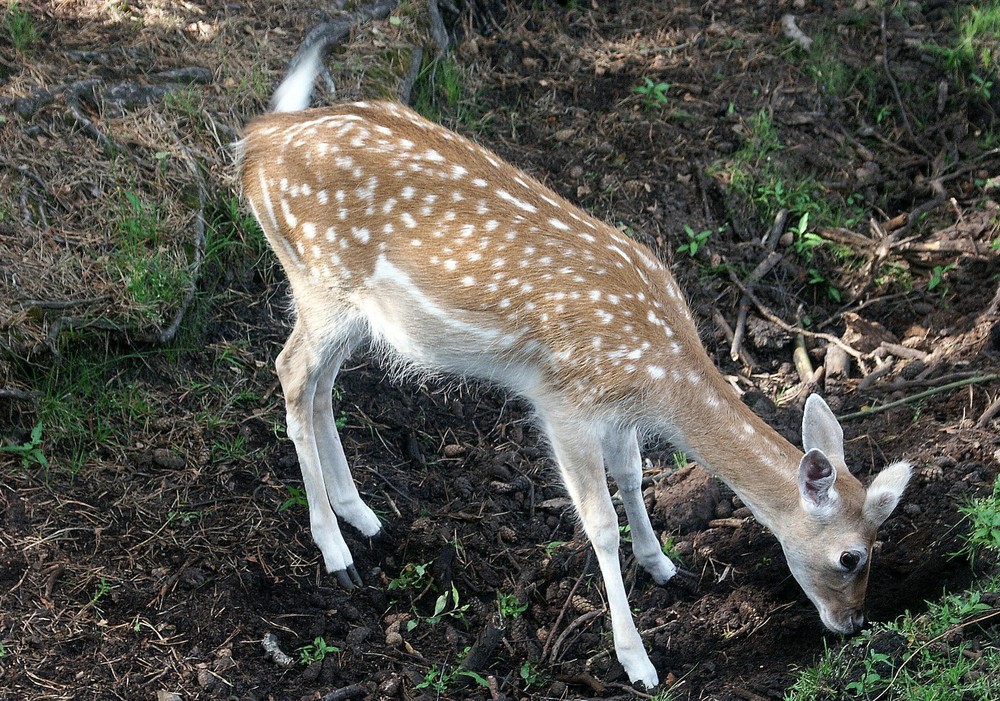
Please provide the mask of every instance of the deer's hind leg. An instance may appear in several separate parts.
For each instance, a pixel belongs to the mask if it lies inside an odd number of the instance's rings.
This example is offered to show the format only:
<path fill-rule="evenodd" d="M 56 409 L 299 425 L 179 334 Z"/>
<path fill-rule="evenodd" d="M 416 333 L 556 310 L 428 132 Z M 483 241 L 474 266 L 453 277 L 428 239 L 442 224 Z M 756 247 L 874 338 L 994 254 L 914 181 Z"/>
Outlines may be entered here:
<path fill-rule="evenodd" d="M 361 339 L 360 325 L 347 319 L 331 326 L 328 318 L 318 332 L 300 315 L 291 334 L 276 361 L 276 367 L 285 397 L 288 435 L 295 445 L 308 501 L 312 536 L 321 551 L 327 571 L 335 574 L 342 586 L 349 589 L 361 582 L 353 563 L 353 558 L 338 525 L 335 506 L 344 510 L 344 517 L 369 535 L 379 531 L 378 519 L 361 501 L 351 477 L 333 419 L 331 394 L 333 382 L 343 361 Z"/>
<path fill-rule="evenodd" d="M 345 349 L 330 359 L 318 382 L 313 413 L 316 439 L 326 493 L 336 515 L 360 531 L 363 535 L 371 537 L 377 535 L 382 528 L 378 518 L 361 498 L 352 476 L 337 429 L 332 402 L 333 388 L 342 363 L 350 354 L 353 347 Z"/>

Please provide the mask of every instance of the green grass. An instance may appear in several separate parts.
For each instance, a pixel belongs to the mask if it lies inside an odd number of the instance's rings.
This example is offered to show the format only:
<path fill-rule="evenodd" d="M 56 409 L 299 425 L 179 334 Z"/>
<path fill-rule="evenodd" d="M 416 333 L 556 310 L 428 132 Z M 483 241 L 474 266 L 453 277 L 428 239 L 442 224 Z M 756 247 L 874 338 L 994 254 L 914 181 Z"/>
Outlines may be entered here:
<path fill-rule="evenodd" d="M 415 99 L 414 106 L 417 111 L 429 119 L 440 121 L 443 111 L 458 109 L 462 100 L 464 90 L 463 86 L 465 78 L 461 66 L 450 58 L 445 56 L 425 60 L 414 86 Z"/>
<path fill-rule="evenodd" d="M 983 4 L 962 6 L 956 12 L 953 34 L 948 35 L 952 39 L 945 44 L 931 43 L 925 44 L 923 48 L 937 55 L 945 68 L 955 76 L 958 83 L 973 99 L 989 103 L 1000 71 L 1000 2 L 989 0 Z"/>
<path fill-rule="evenodd" d="M 114 250 L 113 263 L 122 279 L 132 312 L 140 325 L 163 326 L 182 301 L 190 283 L 190 271 L 185 261 L 181 262 L 162 234 L 160 216 L 158 209 L 130 190 L 122 190 L 113 229 Z"/>
<path fill-rule="evenodd" d="M 1000 3 L 993 0 L 980 5 L 960 7 L 957 22 L 957 37 L 949 62 L 949 67 L 967 70 L 974 73 L 981 71 L 989 75 L 995 75 L 1000 67 Z"/>
<path fill-rule="evenodd" d="M 7 38 L 17 53 L 25 53 L 39 40 L 39 35 L 29 11 L 24 8 L 18 1 L 10 4 L 4 13 L 3 20 L 3 28 Z"/>
<path fill-rule="evenodd" d="M 746 121 L 743 145 L 727 160 L 715 162 L 709 169 L 710 174 L 718 178 L 750 204 L 762 224 L 773 222 L 779 210 L 789 211 L 789 230 L 793 236 L 793 249 L 807 271 L 807 284 L 820 298 L 839 303 L 842 296 L 832 276 L 854 264 L 852 250 L 822 238 L 817 232 L 824 227 L 852 227 L 862 220 L 865 211 L 858 196 L 843 198 L 830 196 L 816 176 L 796 169 L 796 164 L 783 156 L 785 149 L 778 129 L 766 111 L 761 111 Z M 686 231 L 688 239 L 679 250 L 698 250 L 707 240 L 706 232 Z"/>
<path fill-rule="evenodd" d="M 86 342 L 76 331 L 60 335 L 62 354 L 55 364 L 35 377 L 33 384 L 43 392 L 38 409 L 38 423 L 44 426 L 49 457 L 56 469 L 73 474 L 77 473 L 94 452 L 112 450 L 128 443 L 124 431 L 145 426 L 158 411 L 152 404 L 148 391 L 130 377 L 142 360 L 141 354 L 115 356 L 101 349 L 88 347 Z"/>

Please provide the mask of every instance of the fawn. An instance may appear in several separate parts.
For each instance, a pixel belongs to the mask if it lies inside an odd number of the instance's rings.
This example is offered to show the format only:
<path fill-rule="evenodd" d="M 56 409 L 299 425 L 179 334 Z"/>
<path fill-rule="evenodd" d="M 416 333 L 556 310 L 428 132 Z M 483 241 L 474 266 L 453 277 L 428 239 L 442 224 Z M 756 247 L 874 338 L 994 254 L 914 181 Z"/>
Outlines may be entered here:
<path fill-rule="evenodd" d="M 728 484 L 782 545 L 790 570 L 830 630 L 850 634 L 859 630 L 875 531 L 894 509 L 910 478 L 910 465 L 900 461 L 880 471 L 867 491 L 844 464 L 843 431 L 826 403 L 815 394 L 806 401 L 802 430 L 805 452 L 796 449 L 744 405 L 704 352 L 690 312 L 672 275 L 650 250 L 589 215 L 489 151 L 393 102 L 362 102 L 306 110 L 322 55 L 318 47 L 293 69 L 275 94 L 274 111 L 250 122 L 242 146 L 241 181 L 248 202 L 286 272 L 294 298 L 296 323 L 275 364 L 286 400 L 288 435 L 294 440 L 308 498 L 312 534 L 328 569 L 347 590 L 360 580 L 338 525 L 338 516 L 368 537 L 380 532 L 380 520 L 362 500 L 353 481 L 334 422 L 331 392 L 341 364 L 363 343 L 401 369 L 425 373 L 446 373 L 499 384 L 530 402 L 595 552 L 607 591 L 616 654 L 631 680 L 653 688 L 659 680 L 631 616 L 619 562 L 619 529 L 604 470 L 615 479 L 631 529 L 634 557 L 659 585 L 676 573 L 652 528 L 642 498 L 639 438 L 666 438 Z"/>

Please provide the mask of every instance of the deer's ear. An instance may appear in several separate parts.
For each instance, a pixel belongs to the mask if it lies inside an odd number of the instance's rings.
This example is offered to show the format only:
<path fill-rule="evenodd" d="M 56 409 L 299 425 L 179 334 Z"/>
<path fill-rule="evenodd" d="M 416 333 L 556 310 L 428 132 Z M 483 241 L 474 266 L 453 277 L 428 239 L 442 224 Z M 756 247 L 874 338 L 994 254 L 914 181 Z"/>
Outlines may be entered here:
<path fill-rule="evenodd" d="M 875 478 L 867 491 L 863 513 L 866 520 L 878 527 L 885 521 L 895 508 L 910 479 L 912 472 L 911 466 L 906 462 L 897 462 L 883 469 Z"/>
<path fill-rule="evenodd" d="M 813 394 L 808 397 L 805 406 L 802 427 L 803 448 L 807 453 L 814 449 L 822 451 L 832 462 L 844 464 L 843 440 L 843 431 L 832 411 L 824 400 L 817 394 Z"/>
<path fill-rule="evenodd" d="M 830 507 L 838 497 L 834 485 L 836 478 L 836 470 L 825 454 L 817 449 L 811 449 L 801 458 L 798 474 L 798 483 L 801 497 L 808 510 L 815 511 L 823 511 Z"/>

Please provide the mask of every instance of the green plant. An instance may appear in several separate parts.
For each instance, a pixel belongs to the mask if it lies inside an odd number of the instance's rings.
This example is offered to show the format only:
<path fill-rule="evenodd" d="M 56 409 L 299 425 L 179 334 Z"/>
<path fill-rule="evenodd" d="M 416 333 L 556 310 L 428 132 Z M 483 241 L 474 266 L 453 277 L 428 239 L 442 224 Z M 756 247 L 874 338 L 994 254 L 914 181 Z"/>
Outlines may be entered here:
<path fill-rule="evenodd" d="M 547 556 L 552 556 L 556 549 L 566 545 L 568 543 L 565 541 L 551 541 L 545 545 L 545 552 Z"/>
<path fill-rule="evenodd" d="M 964 506 L 960 507 L 960 511 L 969 522 L 969 532 L 964 536 L 965 544 L 959 552 L 968 556 L 973 560 L 984 551 L 990 552 L 996 555 L 1000 555 L 1000 475 L 994 482 L 992 495 L 984 498 L 971 499 Z"/>
<path fill-rule="evenodd" d="M 811 267 L 806 270 L 807 274 L 807 284 L 817 287 L 825 292 L 827 297 L 832 301 L 837 303 L 841 302 L 842 297 L 840 292 L 817 268 Z"/>
<path fill-rule="evenodd" d="M 308 503 L 307 498 L 304 490 L 293 486 L 286 486 L 290 496 L 282 502 L 278 509 L 279 513 L 292 508 L 308 508 Z"/>
<path fill-rule="evenodd" d="M 709 239 L 713 232 L 710 230 L 704 230 L 696 233 L 689 225 L 684 224 L 683 229 L 688 239 L 688 241 L 677 248 L 679 254 L 686 253 L 692 257 L 695 257 L 698 251 L 706 246 Z"/>
<path fill-rule="evenodd" d="M 859 679 L 846 684 L 845 690 L 856 696 L 881 690 L 888 684 L 888 680 L 884 676 L 888 668 L 889 656 L 870 649 L 867 656 L 864 660 L 864 670 Z"/>
<path fill-rule="evenodd" d="M 193 522 L 201 518 L 201 513 L 197 511 L 181 509 L 179 510 L 172 510 L 168 511 L 166 525 L 173 527 L 187 527 Z"/>
<path fill-rule="evenodd" d="M 953 263 L 942 266 L 938 265 L 933 268 L 927 284 L 928 291 L 933 291 L 941 286 L 941 295 L 942 297 L 946 295 L 948 291 L 948 286 L 942 286 L 946 274 L 956 266 Z"/>
<path fill-rule="evenodd" d="M 689 464 L 688 458 L 685 452 L 682 451 L 672 452 L 672 460 L 674 465 L 674 469 L 677 470 L 681 469 L 685 467 Z"/>
<path fill-rule="evenodd" d="M 549 684 L 549 678 L 540 669 L 538 664 L 529 660 L 524 662 L 519 669 L 519 675 L 525 685 L 525 690 L 544 687 Z"/>
<path fill-rule="evenodd" d="M 816 249 L 824 245 L 826 241 L 816 233 L 809 230 L 809 213 L 805 212 L 799 218 L 797 223 L 789 229 L 793 236 L 793 248 L 798 256 L 804 261 L 808 262 L 812 260 Z"/>
<path fill-rule="evenodd" d="M 308 666 L 314 663 L 324 660 L 327 655 L 341 652 L 340 647 L 330 645 L 320 636 L 315 638 L 312 642 L 302 646 L 297 649 L 299 656 L 299 663 L 304 666 Z"/>
<path fill-rule="evenodd" d="M 429 616 L 423 616 L 414 610 L 414 617 L 407 622 L 407 631 L 413 631 L 421 622 L 435 625 L 445 618 L 453 618 L 463 621 L 470 604 L 461 604 L 458 590 L 453 582 L 449 591 L 443 592 L 436 598 L 433 613 Z"/>
<path fill-rule="evenodd" d="M 422 564 L 408 563 L 404 567 L 399 576 L 390 581 L 388 587 L 389 591 L 404 591 L 408 590 L 421 589 L 430 584 L 430 574 L 429 570 L 431 562 Z"/>
<path fill-rule="evenodd" d="M 31 16 L 28 10 L 24 9 L 19 2 L 12 2 L 4 14 L 3 25 L 9 40 L 16 52 L 21 53 L 31 47 L 38 39 L 38 33 Z"/>
<path fill-rule="evenodd" d="M 41 448 L 42 441 L 41 437 L 43 428 L 42 422 L 38 422 L 32 429 L 29 440 L 20 445 L 14 445 L 0 446 L 0 452 L 10 453 L 20 457 L 22 467 L 27 468 L 33 465 L 37 465 L 43 468 L 48 468 L 48 461 L 44 453 Z"/>
<path fill-rule="evenodd" d="M 476 672 L 455 667 L 449 668 L 443 665 L 432 664 L 423 680 L 414 687 L 418 689 L 428 689 L 439 694 L 447 693 L 452 685 L 459 679 L 470 679 L 483 688 L 489 688 L 489 682 Z"/>
<path fill-rule="evenodd" d="M 110 592 L 114 587 L 107 581 L 105 577 L 100 577 L 94 592 L 87 606 L 101 613 L 100 603 Z"/>
<path fill-rule="evenodd" d="M 969 75 L 973 85 L 972 91 L 986 101 L 991 100 L 991 92 L 993 85 L 993 81 L 983 78 L 977 74 L 974 73 Z"/>
<path fill-rule="evenodd" d="M 519 618 L 528 609 L 528 602 L 522 602 L 515 594 L 503 592 L 498 595 L 498 607 L 500 615 L 504 618 L 511 619 Z"/>
<path fill-rule="evenodd" d="M 671 87 L 670 83 L 660 82 L 654 82 L 651 78 L 645 77 L 642 84 L 633 86 L 632 91 L 640 96 L 643 104 L 645 108 L 650 110 L 663 109 L 670 103 L 666 93 Z"/>
<path fill-rule="evenodd" d="M 661 551 L 673 560 L 678 559 L 676 537 L 672 535 L 668 535 L 665 539 L 661 546 Z"/>

